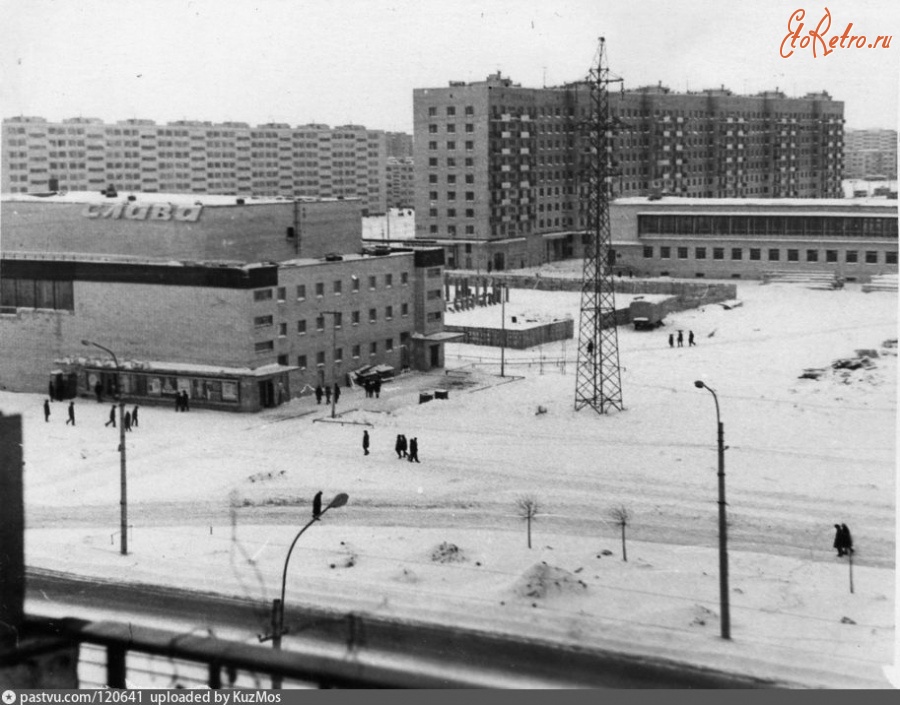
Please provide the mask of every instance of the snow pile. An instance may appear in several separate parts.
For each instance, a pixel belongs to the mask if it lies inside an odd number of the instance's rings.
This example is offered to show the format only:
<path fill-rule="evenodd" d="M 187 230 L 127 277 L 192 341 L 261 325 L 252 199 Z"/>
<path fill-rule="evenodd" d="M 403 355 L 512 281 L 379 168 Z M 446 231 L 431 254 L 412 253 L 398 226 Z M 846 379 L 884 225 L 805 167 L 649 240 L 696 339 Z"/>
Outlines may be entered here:
<path fill-rule="evenodd" d="M 514 589 L 516 595 L 524 598 L 535 599 L 545 599 L 551 597 L 572 594 L 581 594 L 587 590 L 587 584 L 571 572 L 560 567 L 552 566 L 545 562 L 541 562 L 532 566 L 520 579 Z"/>
<path fill-rule="evenodd" d="M 433 550 L 431 554 L 431 560 L 441 564 L 465 562 L 467 559 L 463 552 L 453 543 L 443 542 Z"/>

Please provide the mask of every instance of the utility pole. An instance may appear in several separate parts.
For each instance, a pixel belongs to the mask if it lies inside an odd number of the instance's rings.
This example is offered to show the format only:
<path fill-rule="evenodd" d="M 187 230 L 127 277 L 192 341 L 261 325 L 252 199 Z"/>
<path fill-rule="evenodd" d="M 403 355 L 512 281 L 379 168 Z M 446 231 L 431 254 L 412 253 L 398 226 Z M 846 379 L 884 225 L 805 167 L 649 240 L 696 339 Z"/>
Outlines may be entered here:
<path fill-rule="evenodd" d="M 605 39 L 601 37 L 595 66 L 591 69 L 588 80 L 590 92 L 590 119 L 583 127 L 589 152 L 587 172 L 588 204 L 588 224 L 584 260 L 575 398 L 575 411 L 588 406 L 603 414 L 611 408 L 623 410 L 612 269 L 614 265 L 615 253 L 611 246 L 609 208 L 611 132 L 615 121 L 610 117 L 608 85 L 623 80 L 611 77 L 605 62 Z"/>
<path fill-rule="evenodd" d="M 322 314 L 328 314 L 332 316 L 332 327 L 333 331 L 332 342 L 332 385 L 337 385 L 336 357 L 336 334 L 338 317 L 340 316 L 340 312 L 336 311 L 323 311 Z M 332 399 L 331 418 L 336 418 L 336 395 L 333 388 L 331 398 Z"/>
<path fill-rule="evenodd" d="M 293 223 L 295 247 L 295 253 L 299 258 L 300 252 L 300 238 L 299 215 L 299 203 L 295 197 L 293 204 Z"/>
<path fill-rule="evenodd" d="M 506 289 L 505 285 L 501 285 L 501 313 L 502 327 L 501 350 L 501 377 L 505 377 L 505 350 L 507 339 L 506 332 L 505 313 Z"/>

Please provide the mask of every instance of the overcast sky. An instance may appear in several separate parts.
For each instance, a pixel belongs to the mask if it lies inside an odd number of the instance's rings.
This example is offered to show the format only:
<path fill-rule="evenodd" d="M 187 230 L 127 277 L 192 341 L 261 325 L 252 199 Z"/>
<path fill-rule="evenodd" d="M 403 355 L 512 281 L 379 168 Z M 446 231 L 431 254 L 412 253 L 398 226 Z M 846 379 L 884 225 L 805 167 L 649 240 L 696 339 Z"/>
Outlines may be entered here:
<path fill-rule="evenodd" d="M 842 33 L 849 22 L 871 42 L 879 35 L 900 35 L 900 0 L 758 0 L 746 3 L 729 0 L 315 0 L 0 0 L 0 106 L 3 116 L 34 115 L 54 120 L 77 116 L 98 117 L 108 121 L 137 117 L 164 122 L 180 119 L 223 121 L 345 124 L 351 122 L 379 129 L 412 131 L 412 89 L 445 86 L 449 80 L 475 81 L 497 70 L 524 86 L 538 87 L 584 78 L 594 58 L 598 37 L 605 36 L 610 69 L 631 88 L 661 82 L 677 92 L 724 85 L 739 94 L 777 88 L 792 97 L 826 89 L 834 99 L 844 101 L 848 128 L 897 127 L 900 36 L 887 49 L 838 49 L 826 57 L 798 48 L 789 59 L 778 55 L 792 12 L 805 8 L 805 31 L 818 24 L 828 6 L 833 21 L 826 37 Z"/>

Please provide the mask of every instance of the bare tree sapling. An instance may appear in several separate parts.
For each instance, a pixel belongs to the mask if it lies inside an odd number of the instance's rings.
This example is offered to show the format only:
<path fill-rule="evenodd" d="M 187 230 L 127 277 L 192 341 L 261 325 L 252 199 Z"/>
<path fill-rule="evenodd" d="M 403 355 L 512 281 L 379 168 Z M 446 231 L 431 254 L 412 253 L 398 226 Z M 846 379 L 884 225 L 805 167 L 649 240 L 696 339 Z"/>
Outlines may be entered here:
<path fill-rule="evenodd" d="M 627 509 L 624 505 L 619 505 L 610 508 L 608 512 L 610 517 L 621 529 L 621 533 L 623 557 L 623 561 L 627 562 L 626 539 L 626 527 L 630 519 L 630 515 Z"/>
<path fill-rule="evenodd" d="M 528 549 L 532 548 L 531 537 L 531 524 L 539 510 L 538 500 L 533 496 L 523 496 L 516 500 L 517 515 L 527 522 Z"/>

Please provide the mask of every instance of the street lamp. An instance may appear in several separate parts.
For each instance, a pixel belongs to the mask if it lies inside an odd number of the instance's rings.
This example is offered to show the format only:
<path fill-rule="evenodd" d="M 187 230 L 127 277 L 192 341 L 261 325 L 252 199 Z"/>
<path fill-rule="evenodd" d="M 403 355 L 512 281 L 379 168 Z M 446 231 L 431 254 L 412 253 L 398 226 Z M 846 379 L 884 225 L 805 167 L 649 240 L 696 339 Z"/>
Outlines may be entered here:
<path fill-rule="evenodd" d="M 332 365 L 332 383 L 337 385 L 336 362 L 336 334 L 338 318 L 341 314 L 339 311 L 322 311 L 323 314 L 329 314 L 333 316 Z M 335 418 L 336 395 L 332 389 L 332 399 L 331 418 Z"/>
<path fill-rule="evenodd" d="M 112 356 L 117 372 L 117 387 L 116 392 L 119 402 L 119 418 L 120 440 L 119 448 L 120 456 L 120 524 L 121 544 L 120 551 L 121 555 L 127 555 L 127 485 L 125 432 L 124 415 L 125 404 L 121 394 L 122 385 L 121 370 L 117 357 L 113 351 L 95 342 L 82 340 L 82 345 L 96 347 L 106 352 Z"/>
<path fill-rule="evenodd" d="M 716 408 L 717 425 L 718 458 L 719 552 L 721 635 L 722 639 L 730 639 L 730 621 L 728 581 L 727 532 L 725 486 L 724 453 L 724 425 L 721 420 L 718 400 L 715 391 L 699 379 L 693 383 L 700 389 L 707 389 L 713 396 Z"/>
<path fill-rule="evenodd" d="M 336 495 L 327 506 L 323 508 L 319 514 L 314 516 L 306 525 L 301 528 L 294 538 L 287 553 L 284 563 L 280 597 L 273 600 L 272 611 L 272 634 L 259 637 L 260 643 L 272 639 L 274 649 L 281 650 L 281 638 L 286 632 L 284 625 L 284 605 L 288 564 L 294 548 L 299 538 L 310 526 L 321 518 L 329 509 L 342 507 L 348 503 L 348 494 L 342 492 Z M 281 688 L 281 677 L 273 677 L 273 688 Z"/>

